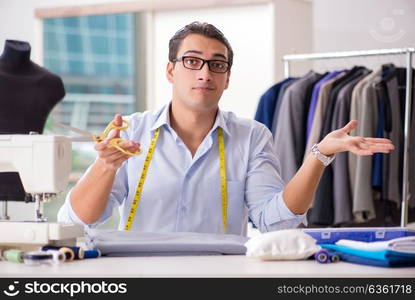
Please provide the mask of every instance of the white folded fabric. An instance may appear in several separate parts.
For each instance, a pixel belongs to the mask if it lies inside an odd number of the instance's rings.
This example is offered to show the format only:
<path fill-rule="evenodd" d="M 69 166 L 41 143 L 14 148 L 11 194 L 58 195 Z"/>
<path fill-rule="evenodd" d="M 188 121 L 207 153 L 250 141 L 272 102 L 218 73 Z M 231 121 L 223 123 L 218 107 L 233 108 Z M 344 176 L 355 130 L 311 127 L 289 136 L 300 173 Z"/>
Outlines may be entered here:
<path fill-rule="evenodd" d="M 400 252 L 415 254 L 415 236 L 410 236 L 408 237 L 404 237 L 393 239 L 387 241 L 369 242 L 356 241 L 352 240 L 343 239 L 336 242 L 336 245 L 344 246 L 356 249 L 374 251 L 388 250 L 392 250 Z"/>
<path fill-rule="evenodd" d="M 101 251 L 102 255 L 111 256 L 170 256 L 193 255 L 210 255 L 233 254 L 245 254 L 246 248 L 243 244 L 249 239 L 243 236 L 228 234 L 212 234 L 206 233 L 184 232 L 130 232 L 115 230 L 88 229 L 85 234 L 87 247 L 92 248 L 97 248 Z"/>
<path fill-rule="evenodd" d="M 245 244 L 247 248 L 246 257 L 255 258 L 262 260 L 295 260 L 306 259 L 322 248 L 317 245 L 315 239 L 301 230 L 303 229 L 287 229 L 285 230 L 280 230 L 261 234 L 252 238 Z"/>

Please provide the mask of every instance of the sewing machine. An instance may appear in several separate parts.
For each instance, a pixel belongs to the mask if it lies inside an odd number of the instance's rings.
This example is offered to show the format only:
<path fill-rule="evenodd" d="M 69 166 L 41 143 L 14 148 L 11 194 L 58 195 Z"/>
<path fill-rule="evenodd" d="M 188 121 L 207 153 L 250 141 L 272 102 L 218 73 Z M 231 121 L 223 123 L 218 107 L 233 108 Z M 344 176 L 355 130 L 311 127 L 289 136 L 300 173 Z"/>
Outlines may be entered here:
<path fill-rule="evenodd" d="M 0 220 L 0 249 L 17 248 L 28 250 L 44 245 L 60 245 L 75 246 L 77 237 L 84 236 L 83 226 L 76 224 L 48 223 L 43 216 L 43 203 L 50 200 L 57 194 L 65 189 L 68 182 L 71 169 L 71 139 L 65 136 L 32 134 L 28 135 L 0 135 L 0 172 L 18 172 L 20 176 L 25 192 L 31 196 L 35 203 L 35 221 L 18 221 Z"/>

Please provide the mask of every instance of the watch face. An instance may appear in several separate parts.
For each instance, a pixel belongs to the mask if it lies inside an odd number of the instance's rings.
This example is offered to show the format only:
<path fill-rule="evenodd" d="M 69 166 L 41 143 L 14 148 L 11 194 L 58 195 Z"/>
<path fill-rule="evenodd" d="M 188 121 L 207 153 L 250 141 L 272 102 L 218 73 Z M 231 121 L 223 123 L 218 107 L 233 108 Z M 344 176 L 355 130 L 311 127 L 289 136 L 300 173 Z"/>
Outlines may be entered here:
<path fill-rule="evenodd" d="M 316 158 L 322 162 L 324 166 L 327 166 L 334 160 L 335 156 L 336 155 L 328 156 L 327 156 L 323 154 L 318 150 L 317 145 L 316 143 L 311 149 L 311 151 Z"/>
<path fill-rule="evenodd" d="M 329 157 L 326 156 L 326 167 L 328 165 L 334 160 L 335 156 L 336 155 L 333 155 Z"/>

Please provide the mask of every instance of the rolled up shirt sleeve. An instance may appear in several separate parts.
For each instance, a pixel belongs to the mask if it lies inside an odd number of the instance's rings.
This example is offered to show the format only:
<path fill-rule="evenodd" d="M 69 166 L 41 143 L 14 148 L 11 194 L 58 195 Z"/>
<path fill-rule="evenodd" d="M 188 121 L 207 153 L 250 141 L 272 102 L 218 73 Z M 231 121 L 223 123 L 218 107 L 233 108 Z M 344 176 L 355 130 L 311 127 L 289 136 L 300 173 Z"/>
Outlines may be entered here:
<path fill-rule="evenodd" d="M 65 201 L 63 205 L 58 212 L 57 218 L 58 222 L 65 223 L 76 223 L 93 228 L 100 224 L 104 223 L 107 219 L 111 217 L 114 207 L 121 205 L 128 193 L 128 189 L 126 167 L 127 162 L 124 162 L 120 168 L 117 171 L 111 191 L 109 195 L 106 207 L 104 212 L 101 216 L 96 222 L 91 224 L 87 224 L 80 219 L 73 209 L 71 203 L 71 198 L 72 188 L 68 193 L 66 197 Z M 84 174 L 80 180 L 81 180 L 87 175 L 90 170 L 92 166 L 92 164 Z"/>
<path fill-rule="evenodd" d="M 255 130 L 251 143 L 251 150 L 248 166 L 246 181 L 245 199 L 251 220 L 261 232 L 267 232 L 281 229 L 296 228 L 302 223 L 307 225 L 306 214 L 295 214 L 289 210 L 285 203 L 283 196 L 284 183 L 280 174 L 280 164 L 278 157 L 273 148 L 272 135 L 270 131 L 264 126 L 258 126 L 258 130 Z"/>
<path fill-rule="evenodd" d="M 281 192 L 276 195 L 276 200 L 270 201 L 270 205 L 276 205 L 276 210 L 272 207 L 265 211 L 265 218 L 263 226 L 265 229 L 266 227 L 265 231 L 272 231 L 276 230 L 285 229 L 295 228 L 302 224 L 307 225 L 306 212 L 302 214 L 295 214 L 287 207 L 285 202 L 283 199 L 283 193 Z"/>

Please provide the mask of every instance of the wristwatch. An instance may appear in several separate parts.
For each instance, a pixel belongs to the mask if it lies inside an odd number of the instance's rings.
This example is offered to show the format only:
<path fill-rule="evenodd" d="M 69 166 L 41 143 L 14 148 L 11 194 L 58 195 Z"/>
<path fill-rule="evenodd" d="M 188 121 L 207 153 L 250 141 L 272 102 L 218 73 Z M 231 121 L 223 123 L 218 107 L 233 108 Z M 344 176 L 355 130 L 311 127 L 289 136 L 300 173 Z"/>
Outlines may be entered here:
<path fill-rule="evenodd" d="M 314 144 L 311 149 L 311 153 L 319 160 L 323 163 L 324 166 L 328 166 L 335 158 L 335 154 L 331 155 L 332 156 L 327 156 L 321 153 L 318 149 L 317 144 Z"/>

